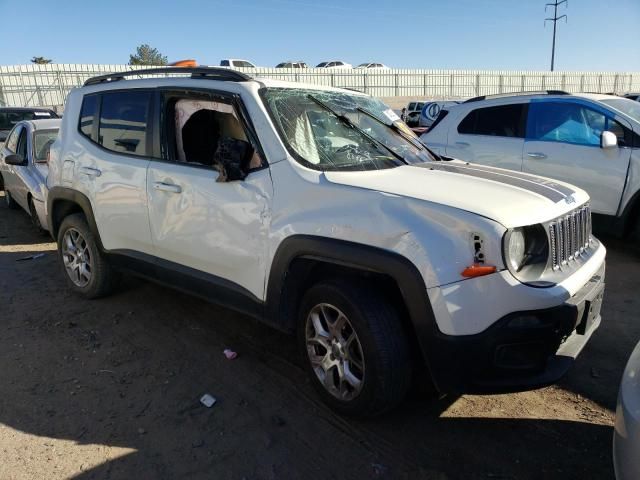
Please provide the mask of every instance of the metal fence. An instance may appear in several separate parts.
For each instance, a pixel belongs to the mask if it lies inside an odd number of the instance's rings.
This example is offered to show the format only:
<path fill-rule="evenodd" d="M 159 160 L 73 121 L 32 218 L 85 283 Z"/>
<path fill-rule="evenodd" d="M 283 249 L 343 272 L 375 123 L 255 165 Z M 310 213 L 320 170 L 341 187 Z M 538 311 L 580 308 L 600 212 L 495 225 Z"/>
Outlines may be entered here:
<path fill-rule="evenodd" d="M 621 93 L 640 90 L 640 72 L 568 72 L 522 71 L 458 70 L 417 70 L 401 69 L 379 70 L 350 70 L 252 68 L 240 70 L 252 76 L 355 89 L 379 97 L 406 97 L 444 99 L 457 99 L 489 94 L 556 89 L 573 93 L 582 92 Z M 81 86 L 89 77 L 106 73 L 144 68 L 124 65 L 60 64 L 28 65 L 0 66 L 0 105 L 23 106 L 63 106 L 70 88 Z"/>

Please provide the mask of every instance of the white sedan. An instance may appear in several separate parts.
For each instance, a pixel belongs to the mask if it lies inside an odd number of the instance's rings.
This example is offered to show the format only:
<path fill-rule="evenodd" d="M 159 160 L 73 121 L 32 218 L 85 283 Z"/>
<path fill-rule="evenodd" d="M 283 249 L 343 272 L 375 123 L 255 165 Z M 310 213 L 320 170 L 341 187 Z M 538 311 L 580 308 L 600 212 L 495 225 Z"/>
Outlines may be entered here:
<path fill-rule="evenodd" d="M 46 192 L 46 180 L 48 172 L 47 160 L 49 148 L 57 136 L 61 119 L 49 119 L 18 122 L 11 131 L 0 151 L 0 186 L 4 188 L 6 205 L 11 208 L 21 207 L 30 215 L 35 226 L 41 230 L 46 230 L 46 216 L 45 212 Z"/>

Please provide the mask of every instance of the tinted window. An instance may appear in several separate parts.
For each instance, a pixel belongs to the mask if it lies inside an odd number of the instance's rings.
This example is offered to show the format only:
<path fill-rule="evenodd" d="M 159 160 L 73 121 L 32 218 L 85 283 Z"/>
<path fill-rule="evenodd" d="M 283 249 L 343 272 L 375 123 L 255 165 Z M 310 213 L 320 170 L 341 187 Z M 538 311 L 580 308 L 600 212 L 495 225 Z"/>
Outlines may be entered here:
<path fill-rule="evenodd" d="M 95 120 L 96 111 L 98 103 L 98 95 L 89 95 L 84 97 L 81 110 L 79 127 L 81 132 L 87 137 L 91 138 L 92 134 L 93 127 Z"/>
<path fill-rule="evenodd" d="M 327 66 L 327 62 L 323 62 L 319 64 L 315 67 L 318 68 L 322 68 Z"/>
<path fill-rule="evenodd" d="M 607 128 L 607 117 L 602 113 L 576 103 L 560 102 L 536 102 L 531 104 L 527 133 L 527 137 L 536 140 L 559 142 L 593 146 L 600 146 L 600 134 Z M 612 122 L 611 128 L 618 129 L 614 123 L 618 122 Z"/>
<path fill-rule="evenodd" d="M 520 138 L 524 137 L 524 114 L 525 104 L 508 105 L 482 108 L 470 112 L 458 126 L 458 132 L 462 134 L 470 134 L 509 137 L 516 137 Z"/>
<path fill-rule="evenodd" d="M 22 126 L 16 128 L 12 131 L 7 139 L 6 143 L 5 145 L 8 150 L 15 153 L 17 151 L 17 147 L 19 135 L 21 130 L 22 130 Z"/>
<path fill-rule="evenodd" d="M 222 60 L 220 64 L 222 66 L 229 66 L 229 61 L 227 60 Z"/>
<path fill-rule="evenodd" d="M 127 92 L 114 92 L 102 94 L 98 143 L 112 151 L 142 156 L 146 155 L 147 123 L 148 109 L 151 97 L 151 92 L 129 91 Z"/>
<path fill-rule="evenodd" d="M 0 130 L 10 130 L 14 125 L 20 121 L 25 120 L 52 118 L 57 118 L 57 115 L 53 112 L 49 111 L 9 110 L 0 111 Z"/>

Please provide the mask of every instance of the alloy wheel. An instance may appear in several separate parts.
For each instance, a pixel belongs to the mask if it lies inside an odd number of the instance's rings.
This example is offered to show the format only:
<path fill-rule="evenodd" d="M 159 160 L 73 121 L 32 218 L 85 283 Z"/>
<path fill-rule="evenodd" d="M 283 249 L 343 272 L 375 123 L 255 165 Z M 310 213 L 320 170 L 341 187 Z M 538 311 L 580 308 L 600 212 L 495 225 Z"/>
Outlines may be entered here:
<path fill-rule="evenodd" d="M 364 358 L 361 344 L 357 334 L 346 315 L 333 305 L 322 303 L 312 308 L 307 316 L 305 328 L 305 335 L 307 351 L 311 365 L 317 377 L 326 390 L 332 395 L 340 400 L 347 401 L 354 399 L 360 392 L 364 384 L 365 368 Z"/>
<path fill-rule="evenodd" d="M 70 228 L 64 234 L 61 247 L 63 263 L 66 271 L 69 277 L 74 284 L 79 287 L 84 287 L 90 282 L 92 273 L 92 257 L 87 242 L 80 232 L 74 228 Z"/>

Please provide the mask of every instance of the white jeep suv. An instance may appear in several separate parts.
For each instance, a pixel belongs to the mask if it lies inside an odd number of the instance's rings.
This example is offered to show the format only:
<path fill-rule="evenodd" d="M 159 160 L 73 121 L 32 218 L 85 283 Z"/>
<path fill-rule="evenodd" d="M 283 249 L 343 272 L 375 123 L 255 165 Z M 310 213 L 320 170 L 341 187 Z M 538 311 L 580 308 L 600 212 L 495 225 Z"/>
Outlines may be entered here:
<path fill-rule="evenodd" d="M 598 326 L 604 283 L 605 248 L 592 234 L 587 193 L 562 182 L 454 161 L 444 161 L 429 152 L 386 105 L 373 97 L 347 90 L 253 78 L 225 68 L 166 68 L 95 77 L 69 95 L 60 134 L 51 151 L 47 216 L 69 287 L 89 299 L 111 293 L 121 271 L 134 273 L 200 296 L 262 320 L 283 331 L 296 333 L 307 370 L 324 401 L 343 414 L 376 415 L 400 403 L 416 375 L 425 372 L 440 392 L 513 391 L 549 384 L 563 375 Z"/>

